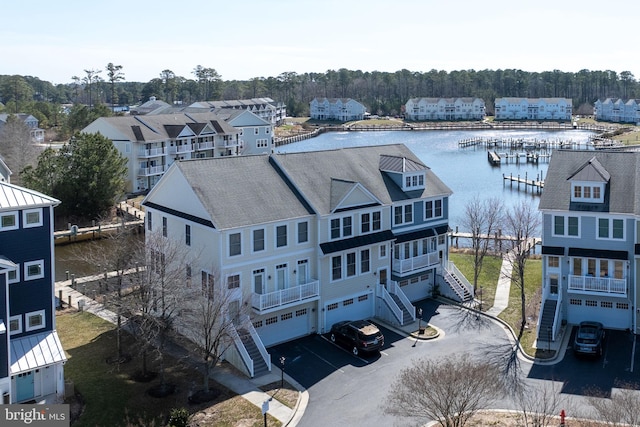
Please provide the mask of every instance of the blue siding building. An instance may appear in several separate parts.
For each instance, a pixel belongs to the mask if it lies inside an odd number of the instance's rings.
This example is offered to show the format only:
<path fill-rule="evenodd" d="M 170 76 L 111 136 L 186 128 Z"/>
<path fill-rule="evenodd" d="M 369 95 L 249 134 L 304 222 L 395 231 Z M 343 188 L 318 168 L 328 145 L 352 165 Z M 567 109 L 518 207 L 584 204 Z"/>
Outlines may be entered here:
<path fill-rule="evenodd" d="M 53 209 L 61 202 L 44 194 L 4 182 L 0 182 L 0 390 L 5 404 L 22 402 L 52 400 L 64 393 L 63 365 L 66 358 L 55 328 Z"/>

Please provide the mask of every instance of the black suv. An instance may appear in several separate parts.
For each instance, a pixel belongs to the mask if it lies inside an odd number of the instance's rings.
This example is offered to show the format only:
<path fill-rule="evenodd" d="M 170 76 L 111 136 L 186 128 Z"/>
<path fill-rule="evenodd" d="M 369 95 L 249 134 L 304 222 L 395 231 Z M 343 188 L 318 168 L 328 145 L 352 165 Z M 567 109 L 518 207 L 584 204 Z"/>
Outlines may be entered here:
<path fill-rule="evenodd" d="M 603 344 L 605 336 L 605 332 L 603 326 L 600 322 L 586 321 L 582 321 L 579 325 L 575 338 L 573 351 L 577 355 L 585 355 L 602 356 L 603 352 Z"/>
<path fill-rule="evenodd" d="M 379 351 L 384 344 L 384 337 L 376 325 L 364 320 L 358 320 L 356 321 L 342 321 L 333 325 L 330 332 L 330 337 L 331 341 L 341 343 L 349 347 L 353 354 L 357 356 L 361 352 L 368 352 Z"/>

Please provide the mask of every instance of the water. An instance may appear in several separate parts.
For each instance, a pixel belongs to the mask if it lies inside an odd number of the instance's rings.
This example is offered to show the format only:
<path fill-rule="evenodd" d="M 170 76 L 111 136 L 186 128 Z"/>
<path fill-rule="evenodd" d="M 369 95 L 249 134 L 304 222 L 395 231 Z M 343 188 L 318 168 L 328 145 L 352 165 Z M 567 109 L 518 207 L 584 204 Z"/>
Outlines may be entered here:
<path fill-rule="evenodd" d="M 537 210 L 539 195 L 535 191 L 512 188 L 508 183 L 503 183 L 503 174 L 524 177 L 526 172 L 528 179 L 544 178 L 549 162 L 541 160 L 538 164 L 528 163 L 510 163 L 492 167 L 487 160 L 487 148 L 480 147 L 458 148 L 458 141 L 476 137 L 491 138 L 560 141 L 571 141 L 584 147 L 593 132 L 573 129 L 561 131 L 518 130 L 510 131 L 410 131 L 328 132 L 314 138 L 279 147 L 278 152 L 297 152 L 360 146 L 371 146 L 398 143 L 403 143 L 449 187 L 454 192 L 449 201 L 450 205 L 449 222 L 452 229 L 461 223 L 465 207 L 474 196 L 478 196 L 481 200 L 496 197 L 500 198 L 507 209 L 523 200 L 530 200 Z"/>
<path fill-rule="evenodd" d="M 523 138 L 528 140 L 571 141 L 584 145 L 592 132 L 580 130 L 550 131 L 533 131 L 519 130 L 517 131 L 386 131 L 364 132 L 328 132 L 311 139 L 279 147 L 277 152 L 296 152 L 359 146 L 371 146 L 396 143 L 405 143 L 453 192 L 450 201 L 450 225 L 454 230 L 456 225 L 460 225 L 465 206 L 476 194 L 482 199 L 497 197 L 502 199 L 507 209 L 523 199 L 529 200 L 537 207 L 539 196 L 535 192 L 511 189 L 508 184 L 503 185 L 503 174 L 528 175 L 528 179 L 534 179 L 538 176 L 546 176 L 547 163 L 542 161 L 538 164 L 526 163 L 517 164 L 512 163 L 494 167 L 487 160 L 487 150 L 481 147 L 458 149 L 458 141 L 474 137 L 495 138 Z M 100 272 L 100 267 L 91 262 L 86 262 L 86 254 L 107 245 L 107 241 L 95 241 L 56 247 L 56 280 L 66 280 L 66 271 L 79 277 Z"/>

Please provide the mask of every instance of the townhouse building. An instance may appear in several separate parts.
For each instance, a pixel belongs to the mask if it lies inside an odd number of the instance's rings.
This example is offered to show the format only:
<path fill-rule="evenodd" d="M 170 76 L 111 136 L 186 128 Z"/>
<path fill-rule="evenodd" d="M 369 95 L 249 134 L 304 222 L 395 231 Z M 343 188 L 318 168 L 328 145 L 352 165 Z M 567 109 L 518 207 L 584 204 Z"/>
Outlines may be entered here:
<path fill-rule="evenodd" d="M 363 120 L 366 112 L 365 106 L 357 101 L 349 98 L 314 98 L 310 103 L 310 118 L 316 120 L 333 120 L 345 122 L 348 121 Z"/>
<path fill-rule="evenodd" d="M 594 114 L 596 120 L 621 123 L 629 123 L 636 124 L 640 123 L 640 100 L 636 99 L 630 99 L 626 100 L 620 99 L 615 100 L 611 98 L 607 98 L 604 100 L 597 100 L 594 104 Z"/>
<path fill-rule="evenodd" d="M 37 192 L 5 182 L 0 182 L 0 391 L 4 404 L 38 401 L 55 402 L 64 395 L 64 377 L 63 367 L 66 357 L 56 331 L 54 284 L 53 209 L 60 201 Z"/>
<path fill-rule="evenodd" d="M 269 122 L 273 126 L 277 126 L 281 125 L 286 117 L 286 104 L 267 97 L 262 98 L 257 98 L 234 100 L 208 101 L 202 101 L 191 104 L 189 107 L 203 109 L 216 113 L 220 113 L 225 110 L 246 110 Z"/>
<path fill-rule="evenodd" d="M 496 98 L 495 103 L 495 120 L 543 120 L 570 121 L 572 118 L 572 100 L 567 98 L 532 98 L 507 97 L 503 98 Z"/>
<path fill-rule="evenodd" d="M 146 210 L 148 231 L 162 229 L 168 238 L 182 243 L 189 236 L 188 248 L 198 254 L 198 265 L 189 265 L 191 274 L 204 280 L 212 274 L 231 297 L 227 315 L 244 319 L 234 346 L 224 356 L 249 376 L 258 375 L 258 366 L 270 366 L 267 347 L 305 335 L 328 332 L 333 324 L 341 320 L 379 317 L 395 325 L 415 321 L 415 310 L 411 302 L 433 295 L 437 288 L 456 296 L 449 284 L 451 267 L 448 261 L 448 200 L 452 191 L 403 144 L 310 152 L 204 159 L 175 162 L 142 202 Z M 249 347 L 259 347 L 261 356 L 248 359 Z"/>
<path fill-rule="evenodd" d="M 607 328 L 629 330 L 638 334 L 639 281 L 637 272 L 640 267 L 640 152 L 604 151 L 571 151 L 557 150 L 552 154 L 539 207 L 543 218 L 542 234 L 543 288 L 538 335 L 539 339 L 555 338 L 563 324 L 576 324 L 584 320 L 600 321 Z"/>
<path fill-rule="evenodd" d="M 39 128 L 39 120 L 34 116 L 29 114 L 20 113 L 14 115 L 25 124 L 29 130 L 29 132 L 31 139 L 34 143 L 40 143 L 44 142 L 45 137 L 45 133 L 43 129 Z M 0 133 L 1 133 L 9 118 L 11 114 L 2 113 L 0 116 Z"/>
<path fill-rule="evenodd" d="M 407 101 L 404 107 L 406 120 L 419 121 L 454 120 L 483 120 L 486 114 L 484 99 L 468 97 L 454 98 L 426 98 L 412 98 Z"/>
<path fill-rule="evenodd" d="M 247 111 L 239 111 L 225 114 L 225 119 L 212 112 L 184 112 L 169 114 L 98 118 L 81 131 L 85 133 L 98 133 L 110 139 L 118 150 L 128 161 L 127 192 L 145 192 L 153 187 L 174 161 L 198 158 L 233 156 L 243 154 L 270 153 L 272 149 L 272 125 Z M 234 122 L 237 128 L 224 119 Z"/>

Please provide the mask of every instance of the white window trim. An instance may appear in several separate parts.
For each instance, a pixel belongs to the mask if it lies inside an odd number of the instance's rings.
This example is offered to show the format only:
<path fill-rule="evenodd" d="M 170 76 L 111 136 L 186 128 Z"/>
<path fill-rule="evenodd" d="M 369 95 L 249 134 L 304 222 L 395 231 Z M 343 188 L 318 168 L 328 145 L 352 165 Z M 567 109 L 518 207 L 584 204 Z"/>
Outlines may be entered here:
<path fill-rule="evenodd" d="M 24 210 L 23 213 L 23 228 L 28 228 L 39 227 L 43 225 L 43 212 L 42 208 L 37 208 L 39 209 L 34 209 Z M 38 213 L 39 221 L 36 223 L 31 223 L 31 224 L 27 222 L 27 218 L 29 213 Z"/>
<path fill-rule="evenodd" d="M 581 236 L 582 217 L 577 215 L 551 215 L 552 219 L 551 218 L 552 223 L 551 226 L 552 236 L 557 237 L 562 237 L 566 238 L 579 239 Z M 578 235 L 570 235 L 568 230 L 569 226 L 569 217 L 574 217 L 578 219 Z M 564 224 L 564 234 L 555 234 L 555 217 L 562 217 Z"/>
<path fill-rule="evenodd" d="M 328 224 L 328 236 L 329 240 L 338 240 L 346 238 L 350 238 L 357 235 L 356 230 L 356 223 L 353 215 L 346 215 L 338 217 L 330 218 Z M 339 220 L 339 235 L 333 239 L 332 234 L 332 223 L 331 225 L 332 220 Z M 351 218 L 351 235 L 344 235 L 344 229 L 345 225 L 344 222 L 345 218 Z"/>
<path fill-rule="evenodd" d="M 266 251 L 267 249 L 267 234 L 268 234 L 265 228 L 254 228 L 256 229 L 251 229 L 251 252 L 252 254 L 257 253 L 262 253 Z M 254 232 L 259 230 L 262 230 L 263 234 L 263 248 L 259 250 L 255 250 L 255 239 Z"/>
<path fill-rule="evenodd" d="M 10 316 L 8 326 L 9 330 L 10 328 L 11 323 L 14 319 L 18 321 L 19 327 L 17 330 L 13 331 L 10 330 L 10 335 L 14 335 L 19 334 L 23 332 L 23 326 L 22 317 L 21 315 L 17 315 L 15 316 Z"/>
<path fill-rule="evenodd" d="M 242 245 L 243 236 L 241 232 L 232 232 L 234 233 L 229 233 L 227 238 L 228 246 L 227 256 L 230 258 L 242 256 L 243 254 L 242 248 L 243 244 Z M 238 253 L 236 253 L 232 254 L 232 246 L 231 237 L 237 235 L 239 235 L 239 239 L 240 249 Z"/>
<path fill-rule="evenodd" d="M 424 220 L 426 221 L 430 221 L 436 219 L 440 219 L 444 217 L 444 199 L 440 198 L 436 198 L 438 199 L 426 200 L 424 202 Z M 432 210 L 433 216 L 429 217 L 427 217 L 427 204 L 428 202 L 432 202 Z M 435 206 L 437 201 L 440 201 L 440 215 L 436 217 L 435 211 L 436 213 L 436 208 Z"/>
<path fill-rule="evenodd" d="M 0 214 L 0 232 L 4 231 L 8 231 L 15 230 L 19 228 L 19 222 L 18 213 L 17 211 L 13 211 L 11 212 L 5 212 Z M 2 227 L 2 218 L 7 216 L 14 216 L 14 226 L 12 226 Z"/>
<path fill-rule="evenodd" d="M 46 327 L 46 323 L 45 310 L 40 310 L 32 312 L 25 314 L 25 331 L 29 332 L 34 330 L 43 329 Z M 42 323 L 40 325 L 32 327 L 29 326 L 29 320 L 31 317 L 35 317 L 40 315 L 42 319 Z"/>
<path fill-rule="evenodd" d="M 626 240 L 626 223 L 625 219 L 621 218 L 616 218 L 596 217 L 596 228 L 595 235 L 597 240 L 608 240 L 617 242 L 621 242 Z M 613 238 L 613 220 L 621 220 L 623 224 L 623 234 L 622 238 Z M 599 237 L 599 222 L 601 219 L 608 220 L 608 237 Z"/>
<path fill-rule="evenodd" d="M 413 202 L 409 202 L 411 203 L 398 204 L 393 206 L 392 217 L 393 225 L 396 226 L 404 225 L 409 224 L 413 224 L 415 220 L 415 211 Z M 402 208 L 402 222 L 400 223 L 396 223 L 395 213 L 395 209 L 399 207 Z M 405 209 L 408 205 L 412 207 L 411 221 L 410 222 L 406 221 L 404 221 L 405 215 L 406 214 Z"/>
<path fill-rule="evenodd" d="M 280 225 L 276 225 L 274 228 L 274 240 L 273 245 L 274 243 L 274 249 L 281 249 L 289 247 L 289 239 L 290 235 L 289 228 L 288 224 L 282 224 Z M 278 246 L 278 229 L 281 227 L 285 227 L 285 232 L 286 232 L 285 236 L 286 240 L 284 245 Z"/>
<path fill-rule="evenodd" d="M 6 279 L 8 284 L 20 282 L 20 268 L 19 263 L 16 268 L 13 270 L 8 270 L 11 271 L 15 271 L 16 274 L 16 278 L 14 279 L 10 279 L 7 271 Z"/>
<path fill-rule="evenodd" d="M 39 279 L 44 277 L 44 260 L 36 260 L 38 261 L 25 262 L 24 265 L 24 281 L 33 280 Z M 40 269 L 41 273 L 37 275 L 33 276 L 28 275 L 28 271 L 30 266 L 34 266 L 32 265 L 40 265 Z"/>

